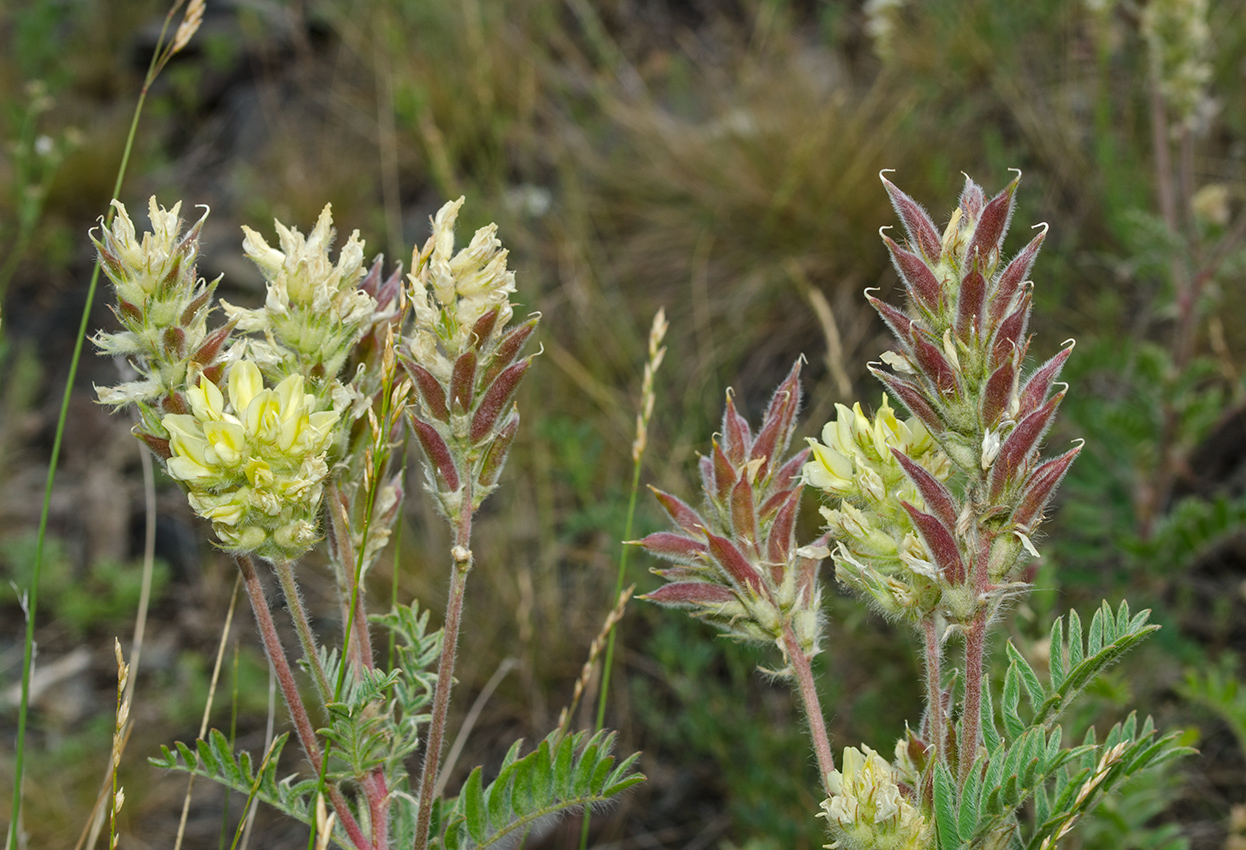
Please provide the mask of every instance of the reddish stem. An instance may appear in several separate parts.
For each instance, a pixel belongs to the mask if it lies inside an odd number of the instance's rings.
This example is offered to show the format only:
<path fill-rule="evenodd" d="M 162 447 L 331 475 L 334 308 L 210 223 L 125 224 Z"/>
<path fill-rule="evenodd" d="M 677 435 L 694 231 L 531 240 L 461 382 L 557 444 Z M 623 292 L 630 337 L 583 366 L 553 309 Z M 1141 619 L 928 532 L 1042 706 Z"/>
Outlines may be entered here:
<path fill-rule="evenodd" d="M 373 846 L 382 850 L 388 847 L 388 822 L 390 801 L 388 789 L 383 769 L 377 767 L 360 781 L 368 802 L 371 820 Z"/>
<path fill-rule="evenodd" d="M 965 691 L 962 712 L 959 764 L 960 780 L 962 784 L 967 779 L 980 745 L 981 735 L 981 701 L 984 676 L 983 668 L 986 632 L 986 610 L 980 610 L 966 631 L 965 660 Z"/>
<path fill-rule="evenodd" d="M 784 627 L 783 640 L 790 666 L 794 670 L 809 726 L 813 746 L 818 763 L 821 781 L 828 797 L 832 794 L 828 786 L 828 777 L 835 769 L 834 759 L 811 667 L 811 657 L 802 650 L 789 623 Z"/>
<path fill-rule="evenodd" d="M 236 557 L 266 651 L 275 671 L 301 744 L 316 773 L 321 771 L 322 755 L 309 716 L 300 696 L 298 688 L 267 605 L 262 586 L 257 576 L 254 563 L 249 555 L 243 554 Z M 326 790 L 341 824 L 352 842 L 360 850 L 373 850 L 374 846 L 364 834 L 341 793 L 334 785 L 328 783 Z"/>
<path fill-rule="evenodd" d="M 472 565 L 472 554 L 470 549 L 472 522 L 472 499 L 470 478 L 461 490 L 462 502 L 461 515 L 455 523 L 455 544 L 452 550 L 453 561 L 448 606 L 444 625 L 436 688 L 421 783 L 414 850 L 426 850 L 428 844 L 433 798 L 436 787 L 453 678 L 466 579 Z"/>

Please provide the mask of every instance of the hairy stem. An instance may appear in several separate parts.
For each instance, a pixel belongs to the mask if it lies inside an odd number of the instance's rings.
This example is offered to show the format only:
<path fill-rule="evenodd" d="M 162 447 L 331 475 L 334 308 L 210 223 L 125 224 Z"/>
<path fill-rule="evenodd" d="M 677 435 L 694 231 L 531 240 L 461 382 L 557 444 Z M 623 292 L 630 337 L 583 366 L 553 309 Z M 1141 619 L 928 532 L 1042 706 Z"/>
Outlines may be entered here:
<path fill-rule="evenodd" d="M 832 795 L 828 786 L 828 777 L 835 769 L 834 760 L 821 706 L 811 667 L 811 656 L 806 654 L 800 646 L 790 625 L 785 625 L 783 636 L 784 645 L 789 662 L 797 678 L 799 692 L 803 703 L 815 754 L 818 762 L 820 778 L 827 796 Z"/>
<path fill-rule="evenodd" d="M 932 617 L 928 617 L 923 623 L 925 642 L 927 694 L 929 725 L 928 740 L 934 748 L 937 759 L 946 759 L 944 748 L 945 739 L 941 675 L 941 647 L 937 631 L 937 625 Z"/>
<path fill-rule="evenodd" d="M 326 705 L 333 700 L 333 693 L 318 655 L 315 637 L 294 576 L 292 562 L 284 559 L 274 559 L 272 563 L 281 585 L 287 604 L 303 653 L 313 677 L 320 700 Z"/>
<path fill-rule="evenodd" d="M 455 544 L 452 550 L 453 564 L 448 605 L 443 631 L 442 643 L 434 701 L 426 748 L 425 761 L 421 781 L 416 833 L 415 850 L 426 850 L 428 844 L 432 805 L 443 743 L 453 676 L 466 579 L 472 565 L 471 541 L 472 511 L 471 479 L 463 487 L 461 515 L 455 523 Z"/>
<path fill-rule="evenodd" d="M 984 655 L 987 626 L 985 610 L 980 610 L 966 631 L 965 656 L 965 690 L 962 712 L 959 763 L 959 778 L 962 785 L 967 778 L 981 743 L 981 702 L 984 679 Z"/>
<path fill-rule="evenodd" d="M 378 767 L 360 781 L 369 805 L 373 844 L 379 850 L 383 850 L 388 847 L 388 822 L 390 801 L 388 787 L 382 770 Z"/>
<path fill-rule="evenodd" d="M 359 582 L 362 564 L 358 558 L 352 541 L 349 516 L 340 489 L 331 480 L 326 491 L 331 545 L 336 551 L 339 592 L 347 636 L 344 653 L 356 669 L 371 669 L 374 665 L 364 598 Z M 365 528 L 370 522 L 371 507 L 369 503 L 368 517 L 365 521 Z"/>
<path fill-rule="evenodd" d="M 236 557 L 266 651 L 272 664 L 296 729 L 301 744 L 315 771 L 321 772 L 323 759 L 310 719 L 301 697 L 267 604 L 254 564 L 250 556 L 244 554 Z M 331 784 L 325 788 L 340 822 L 352 842 L 360 850 L 373 850 L 374 845 L 365 836 L 339 789 Z"/>

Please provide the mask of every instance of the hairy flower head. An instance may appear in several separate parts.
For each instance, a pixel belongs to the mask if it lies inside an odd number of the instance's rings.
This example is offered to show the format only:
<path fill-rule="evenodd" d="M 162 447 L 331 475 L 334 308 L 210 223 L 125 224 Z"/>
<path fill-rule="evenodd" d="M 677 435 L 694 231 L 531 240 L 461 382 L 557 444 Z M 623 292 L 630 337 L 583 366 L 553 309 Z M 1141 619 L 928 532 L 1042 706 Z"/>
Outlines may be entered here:
<path fill-rule="evenodd" d="M 935 560 L 923 544 L 909 507 L 922 511 L 926 503 L 896 453 L 938 483 L 950 475 L 950 463 L 918 418 L 898 419 L 885 396 L 873 419 L 865 415 L 858 402 L 852 409 L 837 404 L 837 418 L 824 425 L 821 442 L 809 438 L 812 457 L 803 467 L 803 481 L 836 500 L 834 505 L 820 508 L 830 536 L 839 542 L 833 551 L 837 576 L 842 583 L 870 597 L 888 615 L 918 618 L 938 603 L 941 593 L 941 576 Z"/>
<path fill-rule="evenodd" d="M 827 818 L 831 834 L 836 840 L 829 846 L 837 849 L 875 848 L 879 850 L 916 850 L 929 846 L 930 831 L 921 812 L 908 801 L 895 781 L 891 765 L 868 746 L 862 745 L 861 750 L 851 747 L 845 748 L 840 769 L 830 773 L 826 784 L 833 795 L 822 803 L 822 816 Z"/>
<path fill-rule="evenodd" d="M 167 211 L 151 197 L 148 214 L 153 228 L 139 239 L 124 204 L 114 200 L 115 216 L 98 239 L 92 236 L 103 269 L 115 288 L 117 303 L 114 312 L 122 331 L 97 334 L 92 340 L 102 354 L 125 358 L 138 373 L 138 379 L 114 386 L 96 387 L 100 401 L 117 407 L 137 403 L 145 418 L 135 433 L 146 440 L 164 441 L 157 421 L 147 418 L 166 412 L 181 412 L 187 408 L 182 390 L 202 371 L 219 378 L 232 326 L 228 324 L 209 333 L 207 325 L 215 282 L 209 284 L 197 277 L 198 236 L 208 212 L 185 233 L 181 233 L 180 202 Z"/>
<path fill-rule="evenodd" d="M 340 372 L 355 343 L 360 339 L 376 308 L 376 301 L 358 285 L 363 277 L 364 244 L 355 230 L 340 251 L 336 264 L 328 258 L 334 234 L 330 204 L 325 206 L 313 230 L 305 237 L 299 230 L 274 221 L 280 248 L 271 247 L 259 233 L 244 226 L 244 251 L 260 270 L 267 281 L 267 295 L 263 308 L 249 310 L 221 301 L 228 316 L 237 319 L 239 330 L 264 332 L 270 341 L 249 343 L 252 356 L 288 374 L 298 371 L 317 382 L 330 381 Z"/>
<path fill-rule="evenodd" d="M 166 415 L 161 422 L 170 435 L 168 473 L 186 487 L 193 509 L 212 524 L 223 546 L 230 551 L 254 551 L 265 557 L 297 558 L 318 538 L 316 520 L 324 479 L 328 472 L 326 456 L 339 415 L 336 411 L 315 412 L 315 396 L 304 392 L 302 375 L 290 375 L 273 388 L 264 388 L 259 368 L 248 359 L 234 364 L 229 374 L 228 403 L 219 388 L 205 377 L 186 393 L 193 413 Z"/>
<path fill-rule="evenodd" d="M 836 404 L 837 417 L 822 428 L 822 442 L 807 438 L 813 457 L 803 468 L 804 482 L 834 497 L 879 502 L 907 482 L 903 470 L 892 454 L 894 448 L 924 465 L 940 480 L 946 478 L 950 470 L 947 458 L 937 450 L 927 430 L 916 417 L 900 421 L 884 394 L 881 405 L 872 420 L 863 413 L 859 402 L 850 410 L 842 404 Z"/>
<path fill-rule="evenodd" d="M 507 269 L 507 252 L 496 235 L 497 225 L 491 224 L 476 231 L 469 245 L 455 253 L 454 228 L 464 197 L 444 205 L 433 218 L 433 234 L 413 260 L 413 272 L 409 275 L 411 304 L 415 315 L 415 327 L 410 341 L 412 357 L 440 380 L 448 381 L 456 358 L 474 344 L 473 333 L 478 321 L 493 310 L 499 310 L 494 327 L 503 328 L 510 320 L 513 312 L 508 298 L 515 290 L 514 273 Z"/>
<path fill-rule="evenodd" d="M 148 214 L 152 229 L 138 238 L 135 227 L 124 204 L 115 199 L 112 203 L 116 213 L 110 225 L 102 230 L 102 239 L 92 237 L 101 255 L 103 269 L 115 286 L 119 299 L 139 308 L 153 298 L 164 300 L 174 288 L 185 283 L 180 277 L 185 272 L 192 272 L 197 252 L 198 225 L 187 235 L 181 234 L 180 201 L 166 211 L 153 196 L 149 199 Z M 171 324 L 177 319 L 176 315 L 151 317 L 155 323 Z"/>

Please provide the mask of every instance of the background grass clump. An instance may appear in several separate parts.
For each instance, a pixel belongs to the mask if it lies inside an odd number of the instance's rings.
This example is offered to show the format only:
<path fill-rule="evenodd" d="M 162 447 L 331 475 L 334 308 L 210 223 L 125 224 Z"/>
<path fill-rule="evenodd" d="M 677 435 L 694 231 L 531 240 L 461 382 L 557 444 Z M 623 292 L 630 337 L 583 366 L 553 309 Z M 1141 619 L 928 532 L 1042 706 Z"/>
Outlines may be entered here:
<path fill-rule="evenodd" d="M 952 197 L 966 172 L 999 187 L 1013 166 L 1026 172 L 1016 222 L 1048 221 L 1034 323 L 1041 361 L 1074 336 L 1062 438 L 1088 441 L 1064 488 L 1035 590 L 1015 622 L 1038 659 L 1050 617 L 1124 592 L 1166 629 L 1112 674 L 1068 725 L 1072 736 L 1122 720 L 1132 703 L 1151 707 L 1161 727 L 1194 729 L 1201 753 L 1163 781 L 1139 786 L 1079 836 L 1080 847 L 1240 847 L 1246 791 L 1239 660 L 1246 651 L 1246 254 L 1243 249 L 1246 196 L 1246 2 L 1208 0 L 1203 98 L 1189 120 L 1158 104 L 1144 27 L 1150 3 L 822 2 L 663 3 L 580 0 L 209 3 L 202 31 L 152 88 L 121 200 L 138 205 L 152 193 L 210 206 L 201 275 L 224 274 L 223 297 L 254 306 L 264 283 L 236 250 L 241 223 L 266 231 L 273 217 L 310 226 L 327 198 L 343 231 L 356 228 L 392 262 L 406 261 L 444 199 L 468 193 L 461 230 L 497 220 L 519 274 L 522 309 L 541 312 L 542 357 L 520 393 L 525 418 L 503 487 L 482 512 L 462 640 L 459 713 L 513 659 L 481 711 L 459 766 L 500 759 L 509 740 L 552 727 L 608 608 L 627 507 L 633 423 L 649 319 L 663 305 L 671 324 L 643 479 L 665 490 L 688 476 L 729 385 L 752 419 L 798 354 L 807 356 L 805 437 L 842 402 L 879 395 L 863 366 L 884 349 L 884 329 L 859 296 L 866 286 L 890 292 L 897 282 L 875 233 L 894 219 L 876 174 L 893 167 L 916 199 Z M 11 735 L 20 665 L 24 576 L 55 420 L 93 255 L 84 234 L 107 207 L 132 108 L 166 7 L 144 0 L 66 4 L 40 0 L 0 10 L 0 569 L 18 590 L 0 598 L 0 728 Z M 790 703 L 752 673 L 761 656 L 746 648 L 709 649 L 715 637 L 637 605 L 624 620 L 608 716 L 651 778 L 614 811 L 594 818 L 593 840 L 603 846 L 815 848 L 825 841 L 807 796 L 815 772 Z M 91 383 L 117 383 L 119 364 L 95 357 L 80 370 L 49 526 L 53 547 L 36 627 L 41 669 L 71 660 L 34 701 L 24 821 L 32 846 L 72 846 L 90 811 L 106 761 L 113 699 L 111 636 L 132 633 L 135 561 L 142 558 L 145 509 L 138 448 L 126 421 L 93 405 Z M 233 565 L 208 546 L 172 482 L 156 480 L 160 573 L 132 712 L 142 720 L 127 750 L 123 834 L 171 847 L 181 801 L 144 762 L 163 743 L 195 735 L 233 583 Z M 890 629 L 829 593 L 830 633 L 819 676 L 835 737 L 874 742 L 896 737 L 919 686 Z M 416 495 L 371 582 L 443 610 L 442 555 L 450 541 L 429 500 Z M 235 622 L 210 722 L 258 750 L 267 721 L 266 672 L 249 621 Z M 202 847 L 231 831 L 242 803 L 198 789 L 187 834 Z M 307 605 L 328 627 L 337 615 L 330 578 L 306 567 Z M 261 822 L 251 840 L 291 848 L 306 840 Z M 663 527 L 643 499 L 634 537 Z M 0 753 L 0 801 L 11 796 L 11 756 Z M 653 590 L 643 558 L 632 558 L 628 581 Z M 571 823 L 541 846 L 564 846 L 579 833 Z M 100 299 L 92 326 L 114 328 Z"/>

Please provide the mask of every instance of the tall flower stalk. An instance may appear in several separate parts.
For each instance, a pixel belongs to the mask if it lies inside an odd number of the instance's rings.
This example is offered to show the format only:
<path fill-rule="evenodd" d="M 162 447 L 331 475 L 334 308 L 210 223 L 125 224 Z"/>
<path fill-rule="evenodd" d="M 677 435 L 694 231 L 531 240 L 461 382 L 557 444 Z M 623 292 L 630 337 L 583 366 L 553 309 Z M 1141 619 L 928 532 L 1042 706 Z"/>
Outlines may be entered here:
<path fill-rule="evenodd" d="M 424 452 L 425 482 L 453 531 L 450 589 L 422 777 L 415 846 L 419 850 L 427 846 L 451 692 L 466 581 L 474 563 L 471 548 L 472 522 L 475 511 L 496 486 L 519 425 L 519 412 L 512 399 L 533 358 L 519 356 L 537 324 L 536 317 L 508 329 L 513 310 L 509 297 L 514 291 L 514 274 L 506 268 L 507 252 L 502 248 L 493 225 L 478 230 L 467 247 L 454 252 L 454 227 L 463 198 L 445 205 L 434 218 L 432 236 L 413 258 L 409 295 L 415 324 L 403 360 L 418 393 L 410 421 Z"/>

